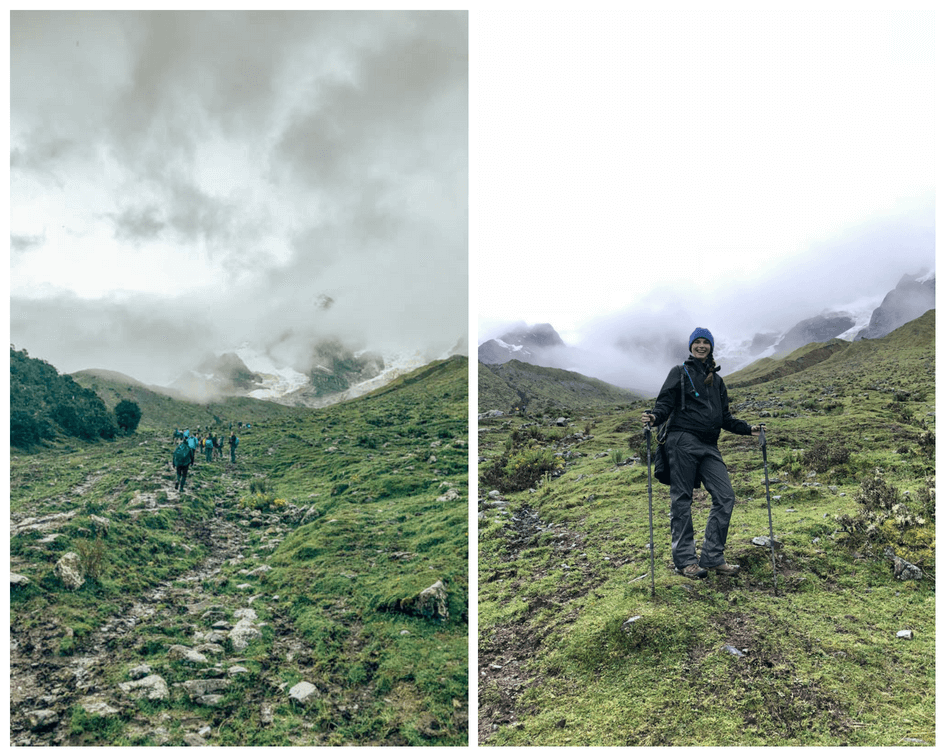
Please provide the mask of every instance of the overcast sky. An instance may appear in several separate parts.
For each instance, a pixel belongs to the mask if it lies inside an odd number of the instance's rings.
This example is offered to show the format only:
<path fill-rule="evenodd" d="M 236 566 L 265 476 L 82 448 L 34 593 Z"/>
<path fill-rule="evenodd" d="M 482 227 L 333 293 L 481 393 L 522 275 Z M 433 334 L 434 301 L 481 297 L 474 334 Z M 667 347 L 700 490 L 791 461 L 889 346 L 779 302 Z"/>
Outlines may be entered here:
<path fill-rule="evenodd" d="M 508 321 L 551 322 L 569 344 L 580 340 L 601 319 L 624 313 L 678 312 L 681 304 L 698 320 L 685 326 L 761 330 L 819 314 L 823 308 L 890 290 L 903 274 L 934 268 L 934 18 L 931 12 L 733 12 L 721 7 L 710 11 L 475 15 L 474 24 L 489 31 L 475 38 L 474 129 L 474 257 L 479 272 L 478 341 L 500 334 Z"/>
<path fill-rule="evenodd" d="M 11 342 L 67 372 L 92 367 L 122 370 L 142 380 L 161 382 L 174 378 L 205 350 L 231 347 L 246 339 L 263 345 L 287 335 L 303 352 L 313 339 L 336 335 L 360 347 L 447 349 L 468 333 L 468 30 L 467 13 L 13 12 L 11 18 L 11 250 L 10 254 Z"/>

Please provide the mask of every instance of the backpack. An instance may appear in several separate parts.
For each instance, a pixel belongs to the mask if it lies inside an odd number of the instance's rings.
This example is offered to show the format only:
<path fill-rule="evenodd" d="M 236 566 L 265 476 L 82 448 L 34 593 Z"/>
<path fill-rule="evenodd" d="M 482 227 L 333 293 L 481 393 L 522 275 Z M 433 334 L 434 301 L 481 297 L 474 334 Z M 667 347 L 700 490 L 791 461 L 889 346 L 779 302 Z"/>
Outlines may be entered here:
<path fill-rule="evenodd" d="M 187 443 L 181 443 L 175 450 L 173 456 L 173 464 L 177 467 L 181 467 L 190 464 L 191 460 L 191 449 Z"/>
<path fill-rule="evenodd" d="M 675 415 L 675 409 L 663 424 L 656 431 L 657 447 L 654 469 L 654 476 L 661 484 L 670 485 L 670 469 L 668 453 L 665 447 L 665 442 Z M 683 379 L 684 366 L 678 366 L 680 382 L 680 409 L 685 410 L 685 393 Z M 701 488 L 702 482 L 697 473 L 694 488 Z"/>
<path fill-rule="evenodd" d="M 204 444 L 206 448 L 213 448 L 213 442 L 211 438 L 207 438 Z"/>

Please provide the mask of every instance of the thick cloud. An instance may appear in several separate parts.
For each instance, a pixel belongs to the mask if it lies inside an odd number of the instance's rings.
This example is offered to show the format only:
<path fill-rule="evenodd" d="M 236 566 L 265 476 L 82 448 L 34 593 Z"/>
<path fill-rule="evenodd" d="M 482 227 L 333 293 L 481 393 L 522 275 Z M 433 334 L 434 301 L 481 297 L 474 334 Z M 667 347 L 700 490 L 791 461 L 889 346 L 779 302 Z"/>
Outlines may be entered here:
<path fill-rule="evenodd" d="M 450 346 L 467 331 L 468 38 L 466 12 L 95 12 L 14 12 L 11 21 L 11 247 L 11 340 L 69 368 L 132 366 L 155 377 L 190 354 L 251 341 L 263 346 L 290 332 L 300 354 L 312 340 L 338 336 L 369 348 Z M 171 315 L 186 303 L 194 317 L 194 332 L 177 334 Z"/>

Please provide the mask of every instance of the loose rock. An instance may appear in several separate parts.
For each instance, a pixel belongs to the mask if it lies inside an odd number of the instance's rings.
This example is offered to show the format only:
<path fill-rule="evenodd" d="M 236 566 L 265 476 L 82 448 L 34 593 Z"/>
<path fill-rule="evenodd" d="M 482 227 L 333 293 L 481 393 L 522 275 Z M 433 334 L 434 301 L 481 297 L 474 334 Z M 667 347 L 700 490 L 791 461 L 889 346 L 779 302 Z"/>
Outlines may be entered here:
<path fill-rule="evenodd" d="M 69 590 L 76 590 L 84 584 L 85 580 L 85 576 L 81 566 L 81 561 L 79 555 L 74 552 L 66 552 L 59 560 L 56 564 L 54 570 L 55 574 Z"/>
<path fill-rule="evenodd" d="M 318 690 L 314 685 L 306 681 L 301 681 L 291 688 L 289 692 L 289 698 L 299 703 L 303 704 L 307 703 L 318 695 Z"/>

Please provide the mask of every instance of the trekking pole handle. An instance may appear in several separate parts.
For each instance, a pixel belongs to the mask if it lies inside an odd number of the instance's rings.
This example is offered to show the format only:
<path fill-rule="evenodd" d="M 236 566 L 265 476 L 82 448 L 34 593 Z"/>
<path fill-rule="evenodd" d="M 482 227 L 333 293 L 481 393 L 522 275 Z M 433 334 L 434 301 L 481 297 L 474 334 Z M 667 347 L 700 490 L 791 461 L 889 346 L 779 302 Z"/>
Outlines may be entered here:
<path fill-rule="evenodd" d="M 762 448 L 766 447 L 765 427 L 765 423 L 760 423 L 762 424 L 758 424 L 759 432 L 759 443 Z"/>

